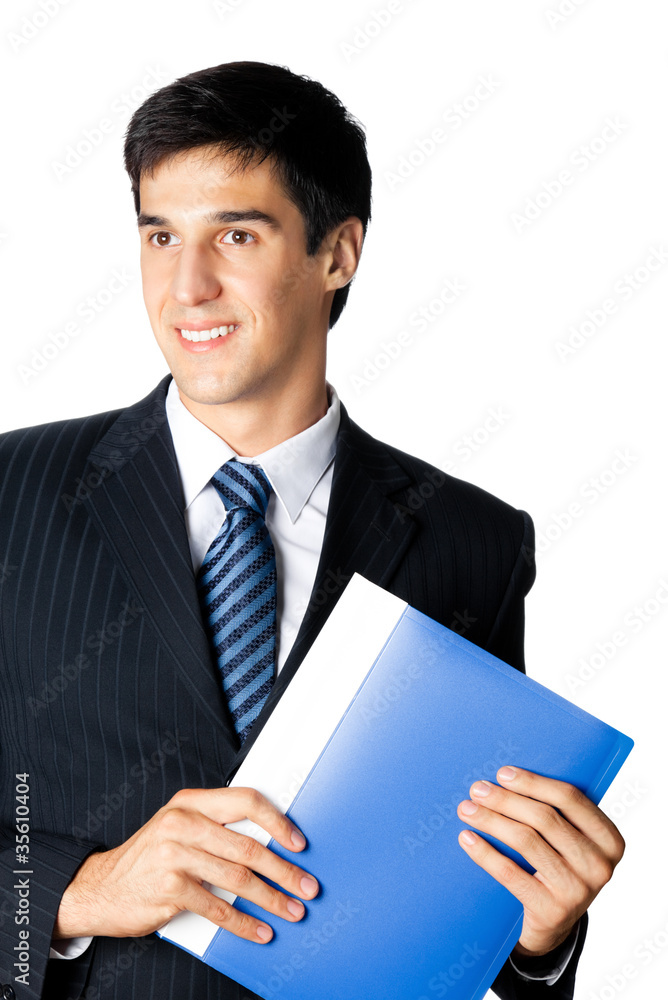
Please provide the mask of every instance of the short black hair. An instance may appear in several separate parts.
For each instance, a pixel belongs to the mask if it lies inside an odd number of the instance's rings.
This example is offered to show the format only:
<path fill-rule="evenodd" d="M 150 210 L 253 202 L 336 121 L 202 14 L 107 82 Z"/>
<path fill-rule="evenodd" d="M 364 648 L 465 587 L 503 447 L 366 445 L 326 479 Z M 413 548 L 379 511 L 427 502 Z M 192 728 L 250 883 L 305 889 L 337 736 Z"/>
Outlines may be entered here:
<path fill-rule="evenodd" d="M 136 212 L 140 212 L 139 186 L 141 174 L 151 175 L 162 161 L 180 152 L 204 146 L 215 146 L 221 153 L 235 155 L 240 170 L 271 157 L 287 195 L 300 211 L 305 223 L 307 255 L 315 255 L 326 235 L 349 216 L 359 217 L 365 234 L 371 215 L 371 171 L 367 155 L 364 129 L 335 95 L 318 82 L 291 72 L 287 67 L 259 62 L 232 62 L 191 73 L 154 92 L 132 115 L 125 134 L 124 163 L 131 180 Z M 330 329 L 338 319 L 348 298 L 349 285 L 335 291 L 328 325 Z"/>

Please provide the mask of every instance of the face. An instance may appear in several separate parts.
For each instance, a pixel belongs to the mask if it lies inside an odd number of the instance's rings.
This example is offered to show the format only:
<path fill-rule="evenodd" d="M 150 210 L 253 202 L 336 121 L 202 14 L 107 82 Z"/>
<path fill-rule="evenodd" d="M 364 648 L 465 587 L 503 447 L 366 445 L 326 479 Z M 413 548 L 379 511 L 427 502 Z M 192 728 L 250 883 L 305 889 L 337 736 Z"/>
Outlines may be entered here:
<path fill-rule="evenodd" d="M 313 257 L 307 257 L 305 227 L 301 213 L 287 197 L 268 160 L 242 171 L 232 169 L 235 162 L 206 148 L 184 152 L 160 164 L 152 176 L 143 177 L 140 184 L 141 267 L 144 299 L 155 337 L 182 395 L 197 404 L 218 404 L 252 400 L 272 401 L 278 396 L 297 392 L 314 379 L 324 380 L 327 322 L 334 289 L 343 283 L 333 272 L 331 255 L 323 248 Z"/>

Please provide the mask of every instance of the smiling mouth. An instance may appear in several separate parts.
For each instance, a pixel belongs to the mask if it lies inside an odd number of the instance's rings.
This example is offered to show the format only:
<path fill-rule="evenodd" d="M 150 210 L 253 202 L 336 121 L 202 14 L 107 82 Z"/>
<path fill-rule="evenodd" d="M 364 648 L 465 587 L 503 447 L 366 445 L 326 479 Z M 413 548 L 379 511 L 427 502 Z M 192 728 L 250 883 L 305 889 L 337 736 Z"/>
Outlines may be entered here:
<path fill-rule="evenodd" d="M 202 342 L 215 339 L 219 337 L 224 337 L 238 329 L 241 324 L 229 324 L 215 327 L 203 330 L 196 330 L 180 329 L 180 334 L 182 338 L 195 343 Z"/>

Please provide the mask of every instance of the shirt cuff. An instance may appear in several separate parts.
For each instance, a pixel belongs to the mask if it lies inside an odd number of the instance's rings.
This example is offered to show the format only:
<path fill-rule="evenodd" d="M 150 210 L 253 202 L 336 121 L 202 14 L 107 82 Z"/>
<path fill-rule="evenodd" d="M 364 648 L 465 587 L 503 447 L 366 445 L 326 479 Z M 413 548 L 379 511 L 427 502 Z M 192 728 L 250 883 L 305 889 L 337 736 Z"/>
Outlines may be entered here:
<path fill-rule="evenodd" d="M 578 921 L 571 933 L 561 945 L 545 955 L 532 957 L 518 955 L 509 957 L 510 964 L 520 977 L 529 981 L 544 981 L 548 987 L 556 983 L 564 971 L 571 959 L 576 947 L 580 931 L 580 921 Z"/>
<path fill-rule="evenodd" d="M 86 951 L 93 939 L 92 937 L 78 937 L 69 939 L 61 939 L 51 945 L 49 953 L 49 958 L 72 960 L 79 957 Z"/>

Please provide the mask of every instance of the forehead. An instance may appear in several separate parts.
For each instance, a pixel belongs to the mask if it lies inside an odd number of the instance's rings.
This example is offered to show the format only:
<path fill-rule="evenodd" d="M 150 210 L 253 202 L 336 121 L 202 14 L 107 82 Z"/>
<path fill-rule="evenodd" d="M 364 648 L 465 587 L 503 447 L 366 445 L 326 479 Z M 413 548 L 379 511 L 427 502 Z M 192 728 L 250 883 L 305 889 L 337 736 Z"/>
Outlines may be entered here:
<path fill-rule="evenodd" d="M 260 162 L 256 159 L 246 166 L 240 165 L 238 158 L 232 154 L 223 153 L 211 147 L 202 147 L 179 152 L 162 160 L 150 173 L 143 173 L 140 180 L 140 201 L 142 214 L 168 208 L 172 211 L 182 210 L 190 214 L 199 212 L 206 214 L 221 208 L 246 207 L 252 202 L 255 207 L 266 204 L 287 214 L 296 209 L 288 197 L 273 160 L 269 157 Z M 220 203 L 222 198 L 226 203 L 223 207 Z"/>

